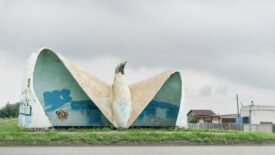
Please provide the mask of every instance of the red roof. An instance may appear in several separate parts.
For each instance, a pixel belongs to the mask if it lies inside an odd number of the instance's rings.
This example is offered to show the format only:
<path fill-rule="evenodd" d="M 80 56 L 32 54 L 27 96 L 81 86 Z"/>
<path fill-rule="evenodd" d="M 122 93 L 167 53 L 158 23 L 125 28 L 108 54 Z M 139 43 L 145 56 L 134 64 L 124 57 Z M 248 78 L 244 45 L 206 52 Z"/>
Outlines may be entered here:
<path fill-rule="evenodd" d="M 217 115 L 211 110 L 190 110 L 187 115 L 190 115 L 188 114 L 192 113 L 196 116 L 210 116 Z"/>

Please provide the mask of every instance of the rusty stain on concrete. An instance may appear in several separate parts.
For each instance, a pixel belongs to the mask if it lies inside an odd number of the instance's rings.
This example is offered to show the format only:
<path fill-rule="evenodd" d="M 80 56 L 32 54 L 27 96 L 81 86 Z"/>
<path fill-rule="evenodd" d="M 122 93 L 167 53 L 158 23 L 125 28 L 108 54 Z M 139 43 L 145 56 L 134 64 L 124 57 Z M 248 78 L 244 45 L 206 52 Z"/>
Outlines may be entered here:
<path fill-rule="evenodd" d="M 68 113 L 65 111 L 61 109 L 58 111 L 56 111 L 56 116 L 57 114 L 58 119 L 63 121 L 68 119 Z"/>

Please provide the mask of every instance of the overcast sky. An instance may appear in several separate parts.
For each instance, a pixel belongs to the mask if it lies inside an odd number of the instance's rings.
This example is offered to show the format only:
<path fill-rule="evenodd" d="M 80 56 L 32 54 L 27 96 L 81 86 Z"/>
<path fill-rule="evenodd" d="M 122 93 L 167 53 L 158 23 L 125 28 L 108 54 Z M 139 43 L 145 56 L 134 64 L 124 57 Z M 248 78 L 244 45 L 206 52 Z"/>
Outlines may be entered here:
<path fill-rule="evenodd" d="M 112 84 L 115 66 L 122 60 L 128 60 L 128 65 L 126 69 L 126 73 L 129 83 L 133 83 L 169 69 L 182 70 L 186 96 L 186 104 L 188 109 L 211 109 L 220 114 L 236 113 L 235 93 L 239 93 L 240 101 L 245 105 L 249 104 L 252 99 L 256 104 L 275 105 L 275 0 L 228 0 L 224 1 L 218 0 L 157 0 L 139 0 L 135 1 L 123 0 L 100 0 L 96 1 L 86 0 L 65 1 L 37 0 L 0 0 L 0 107 L 5 105 L 7 101 L 14 102 L 19 101 L 24 66 L 28 57 L 33 51 L 43 47 L 48 47 L 58 52 L 68 59 L 86 69 L 94 75 Z"/>

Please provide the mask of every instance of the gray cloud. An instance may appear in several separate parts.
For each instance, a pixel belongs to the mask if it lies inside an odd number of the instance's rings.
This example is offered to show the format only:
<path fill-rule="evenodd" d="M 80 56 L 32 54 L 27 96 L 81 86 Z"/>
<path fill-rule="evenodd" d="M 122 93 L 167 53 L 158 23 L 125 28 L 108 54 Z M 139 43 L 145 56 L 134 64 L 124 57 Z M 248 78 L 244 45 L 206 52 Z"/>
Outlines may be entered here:
<path fill-rule="evenodd" d="M 185 69 L 208 74 L 214 77 L 226 80 L 237 85 L 246 85 L 253 88 L 271 91 L 275 91 L 275 51 L 275 32 L 274 28 L 275 24 L 275 2 L 270 0 L 257 1 L 237 0 L 224 1 L 214 0 L 208 1 L 200 0 L 194 1 L 188 0 L 156 1 L 150 0 L 128 1 L 124 0 L 118 1 L 97 0 L 93 1 L 86 0 L 72 1 L 54 1 L 50 0 L 30 1 L 24 0 L 18 1 L 0 0 L 0 50 L 18 58 L 22 61 L 26 60 L 32 51 L 46 46 L 58 51 L 66 57 L 86 61 L 94 58 L 108 56 L 128 60 L 133 68 L 146 67 L 155 67 Z"/>
<path fill-rule="evenodd" d="M 215 93 L 222 95 L 227 95 L 229 90 L 229 87 L 226 85 L 222 85 L 218 87 L 217 87 L 215 91 Z"/>
<path fill-rule="evenodd" d="M 206 85 L 204 86 L 200 89 L 199 94 L 200 96 L 207 97 L 211 95 L 212 93 L 212 87 L 210 85 Z"/>
<path fill-rule="evenodd" d="M 2 50 L 8 51 L 25 58 L 34 50 L 44 46 L 50 47 L 59 51 L 65 55 L 84 59 L 94 57 L 109 55 L 128 60 L 136 66 L 158 66 L 176 68 L 183 68 L 209 72 L 216 76 L 229 79 L 234 82 L 246 84 L 265 89 L 275 89 L 275 84 L 273 80 L 275 76 L 275 51 L 275 29 L 275 18 L 271 15 L 275 14 L 274 1 L 233 1 L 221 2 L 217 0 L 210 1 L 173 1 L 169 2 L 163 1 L 121 1 L 117 2 L 105 1 L 68 1 L 64 2 L 48 1 L 2 1 L 0 8 L 0 42 Z"/>

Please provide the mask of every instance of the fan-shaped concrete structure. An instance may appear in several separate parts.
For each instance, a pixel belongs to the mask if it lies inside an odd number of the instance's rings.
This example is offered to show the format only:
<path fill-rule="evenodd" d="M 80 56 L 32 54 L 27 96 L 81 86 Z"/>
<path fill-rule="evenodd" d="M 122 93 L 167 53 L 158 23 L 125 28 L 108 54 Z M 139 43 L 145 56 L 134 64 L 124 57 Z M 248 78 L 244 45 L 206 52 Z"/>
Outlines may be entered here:
<path fill-rule="evenodd" d="M 180 128 L 187 126 L 187 118 L 185 110 L 183 82 L 180 72 L 176 71 L 167 71 L 146 80 L 130 85 L 127 84 L 124 70 L 125 62 L 117 66 L 113 85 L 109 85 L 87 72 L 78 67 L 57 53 L 48 48 L 44 48 L 33 53 L 27 62 L 23 82 L 18 125 L 23 128 L 48 128 L 57 126 L 61 127 L 84 126 L 102 127 L 111 125 L 117 128 L 129 128 L 130 126 L 165 127 L 174 126 Z"/>

